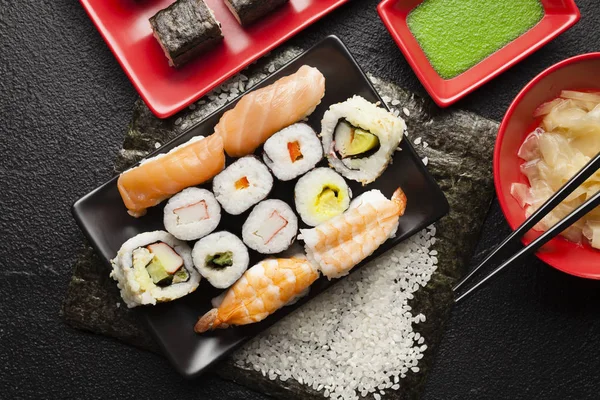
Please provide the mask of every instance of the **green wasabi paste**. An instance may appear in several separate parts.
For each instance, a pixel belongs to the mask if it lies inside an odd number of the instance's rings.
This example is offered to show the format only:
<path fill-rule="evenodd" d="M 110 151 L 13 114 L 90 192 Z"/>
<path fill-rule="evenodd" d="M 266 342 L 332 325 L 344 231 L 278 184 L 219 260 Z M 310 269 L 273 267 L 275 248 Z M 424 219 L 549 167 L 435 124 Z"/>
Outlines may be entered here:
<path fill-rule="evenodd" d="M 426 0 L 408 14 L 407 22 L 409 28 L 419 43 L 433 67 L 443 79 L 450 79 L 464 72 L 535 26 L 543 17 L 544 11 L 540 0 Z"/>

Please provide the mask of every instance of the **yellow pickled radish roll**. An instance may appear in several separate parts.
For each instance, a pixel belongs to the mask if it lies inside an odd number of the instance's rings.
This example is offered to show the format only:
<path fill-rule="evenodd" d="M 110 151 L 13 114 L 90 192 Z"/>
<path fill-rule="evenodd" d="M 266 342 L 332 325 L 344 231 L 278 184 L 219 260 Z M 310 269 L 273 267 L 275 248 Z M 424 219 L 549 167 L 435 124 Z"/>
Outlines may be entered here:
<path fill-rule="evenodd" d="M 315 267 L 303 257 L 284 259 L 267 259 L 248 269 L 242 276 L 225 294 L 222 301 L 217 307 L 212 309 L 199 319 L 195 326 L 195 332 L 201 333 L 218 328 L 226 328 L 232 325 L 245 325 L 255 323 L 263 320 L 276 311 L 286 305 L 297 300 L 298 296 L 304 295 L 312 283 L 318 279 L 319 273 Z"/>
<path fill-rule="evenodd" d="M 341 214 L 348 209 L 352 195 L 351 191 L 343 177 L 330 168 L 316 168 L 299 179 L 295 187 L 295 201 L 296 209 L 304 223 L 310 226 L 315 226 Z"/>
<path fill-rule="evenodd" d="M 405 212 L 407 199 L 403 191 L 399 187 L 394 193 L 390 201 L 379 190 L 372 190 L 365 193 L 353 200 L 349 208 L 345 213 L 330 220 L 312 229 L 301 229 L 300 238 L 304 240 L 308 259 L 315 263 L 328 279 L 339 278 L 348 274 L 352 268 L 369 256 L 387 240 L 395 235 L 399 223 L 399 219 Z"/>

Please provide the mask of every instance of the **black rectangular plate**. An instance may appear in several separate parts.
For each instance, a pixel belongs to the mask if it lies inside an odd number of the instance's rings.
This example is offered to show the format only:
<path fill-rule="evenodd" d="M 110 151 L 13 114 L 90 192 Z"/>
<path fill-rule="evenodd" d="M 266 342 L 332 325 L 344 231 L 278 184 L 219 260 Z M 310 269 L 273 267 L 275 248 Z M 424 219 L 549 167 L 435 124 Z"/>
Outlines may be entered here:
<path fill-rule="evenodd" d="M 329 287 L 332 283 L 322 277 L 311 288 L 310 294 L 294 305 L 285 307 L 260 323 L 210 332 L 200 335 L 194 333 L 193 327 L 198 318 L 211 308 L 210 300 L 220 293 L 203 280 L 194 293 L 176 301 L 155 306 L 141 307 L 135 310 L 144 314 L 155 337 L 167 356 L 182 375 L 192 377 L 201 373 L 212 364 L 249 339 L 261 332 Z M 402 187 L 408 199 L 408 204 L 405 215 L 401 218 L 396 236 L 385 243 L 372 255 L 362 265 L 445 215 L 450 207 L 443 193 L 426 169 L 408 140 L 402 140 L 401 151 L 395 153 L 393 162 L 378 180 L 364 187 L 354 181 L 349 184 L 355 197 L 367 190 L 380 189 L 388 198 L 398 186 Z M 152 208 L 145 217 L 135 219 L 128 215 L 117 189 L 117 176 L 76 202 L 72 211 L 78 224 L 107 264 L 116 254 L 122 243 L 139 233 L 163 228 L 161 206 Z M 324 113 L 330 105 L 344 101 L 354 95 L 359 95 L 373 102 L 382 101 L 368 79 L 341 41 L 336 36 L 329 36 L 257 86 L 265 86 L 284 76 L 289 75 L 305 64 L 318 68 L 326 78 L 326 93 L 321 103 L 307 121 L 316 131 L 320 133 L 320 121 Z M 237 100 L 210 116 L 158 150 L 155 154 L 165 152 L 197 135 L 208 136 L 224 112 L 234 107 Z M 282 199 L 294 207 L 293 193 L 294 182 L 276 182 L 271 197 Z M 224 213 L 218 230 L 228 230 L 239 235 L 247 213 L 237 216 L 230 216 Z M 265 257 L 251 251 L 251 262 L 256 262 Z"/>

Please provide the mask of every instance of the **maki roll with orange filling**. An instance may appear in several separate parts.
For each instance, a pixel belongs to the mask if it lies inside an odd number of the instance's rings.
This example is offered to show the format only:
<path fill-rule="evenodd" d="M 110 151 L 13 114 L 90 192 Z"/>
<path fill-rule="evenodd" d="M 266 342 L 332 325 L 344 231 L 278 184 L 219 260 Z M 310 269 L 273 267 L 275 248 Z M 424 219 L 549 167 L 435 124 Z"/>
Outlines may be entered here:
<path fill-rule="evenodd" d="M 153 30 L 154 35 L 162 47 L 171 66 L 180 66 L 188 61 L 198 54 L 210 48 L 222 40 L 223 36 L 220 24 L 216 19 L 212 11 L 203 0 L 178 0 L 170 6 L 158 12 L 149 20 Z"/>
<path fill-rule="evenodd" d="M 251 24 L 285 3 L 286 3 L 290 0 L 224 0 L 224 2 L 241 25 L 244 26 Z"/>

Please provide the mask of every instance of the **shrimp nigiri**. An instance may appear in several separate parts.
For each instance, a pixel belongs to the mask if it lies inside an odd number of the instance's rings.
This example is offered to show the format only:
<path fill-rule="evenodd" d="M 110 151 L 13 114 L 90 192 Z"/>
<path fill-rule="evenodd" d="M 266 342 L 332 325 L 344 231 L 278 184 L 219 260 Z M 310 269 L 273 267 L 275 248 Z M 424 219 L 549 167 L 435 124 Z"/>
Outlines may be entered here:
<path fill-rule="evenodd" d="M 215 128 L 215 132 L 222 136 L 225 150 L 230 157 L 241 157 L 252 153 L 273 134 L 311 114 L 320 102 L 325 92 L 325 78 L 318 69 L 304 65 L 296 73 L 282 78 L 271 85 L 251 92 L 245 95 L 232 110 L 227 111 L 222 117 Z"/>
<path fill-rule="evenodd" d="M 301 229 L 301 234 L 309 260 L 314 262 L 328 279 L 337 278 L 347 275 L 353 267 L 369 256 L 382 244 L 388 239 L 395 235 L 399 224 L 399 218 L 403 215 L 406 208 L 407 199 L 403 191 L 399 187 L 389 201 L 379 190 L 371 190 L 356 198 L 345 213 L 329 220 L 312 229 Z"/>
<path fill-rule="evenodd" d="M 261 262 L 246 271 L 242 276 L 226 293 L 220 305 L 212 309 L 199 319 L 195 326 L 195 332 L 200 333 L 218 328 L 226 328 L 232 325 L 245 325 L 261 321 L 282 307 L 292 302 L 302 295 L 319 276 L 318 270 L 304 258 L 290 258 L 288 259 L 268 259 Z"/>
<path fill-rule="evenodd" d="M 197 137 L 165 154 L 158 155 L 143 162 L 138 166 L 126 171 L 120 175 L 117 183 L 118 189 L 130 215 L 137 217 L 144 216 L 147 208 L 152 207 L 186 188 L 198 185 L 207 181 L 212 178 L 224 168 L 225 162 L 222 139 L 219 135 L 212 135 L 206 138 Z"/>

